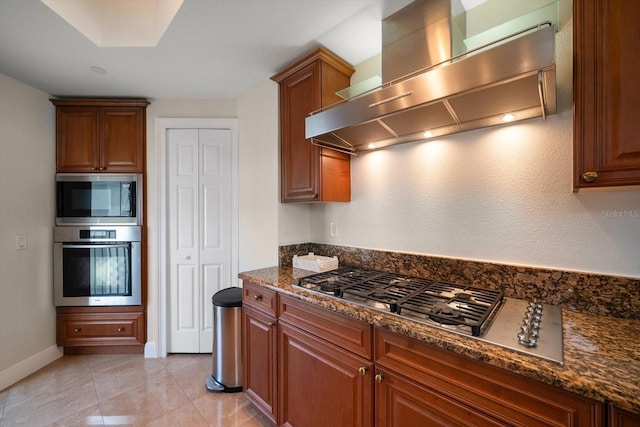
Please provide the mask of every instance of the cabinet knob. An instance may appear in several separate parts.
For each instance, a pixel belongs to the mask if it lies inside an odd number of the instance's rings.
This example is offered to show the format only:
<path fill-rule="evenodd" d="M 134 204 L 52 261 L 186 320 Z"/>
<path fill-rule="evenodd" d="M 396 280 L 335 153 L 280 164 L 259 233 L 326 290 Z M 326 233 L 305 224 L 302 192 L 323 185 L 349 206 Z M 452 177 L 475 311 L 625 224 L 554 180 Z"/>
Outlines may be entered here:
<path fill-rule="evenodd" d="M 118 327 L 117 330 L 117 332 L 124 332 L 125 330 L 125 328 L 123 327 Z"/>
<path fill-rule="evenodd" d="M 108 167 L 101 167 L 97 170 L 101 171 L 105 171 L 107 168 Z"/>
<path fill-rule="evenodd" d="M 583 172 L 582 177 L 585 182 L 591 182 L 595 181 L 598 177 L 598 173 L 594 171 L 588 171 L 584 173 Z"/>
<path fill-rule="evenodd" d="M 274 323 L 272 322 L 270 322 L 268 323 L 267 324 L 268 327 L 273 327 L 274 325 Z"/>
<path fill-rule="evenodd" d="M 255 295 L 254 298 L 257 301 L 261 301 L 262 299 L 262 295 Z"/>
<path fill-rule="evenodd" d="M 100 169 L 97 167 L 92 167 L 91 169 L 94 171 L 98 171 Z"/>
<path fill-rule="evenodd" d="M 314 199 L 318 198 L 318 193 L 313 193 L 315 194 L 312 194 L 311 198 Z"/>
<path fill-rule="evenodd" d="M 367 367 L 363 366 L 361 366 L 358 370 L 361 376 L 362 374 L 362 376 L 366 375 L 367 369 L 368 371 Z"/>
<path fill-rule="evenodd" d="M 74 328 L 74 332 L 79 333 L 77 332 L 81 332 L 81 328 Z"/>
<path fill-rule="evenodd" d="M 378 383 L 382 383 L 382 382 L 384 378 L 384 376 L 380 373 L 379 373 L 374 377 L 376 382 Z"/>

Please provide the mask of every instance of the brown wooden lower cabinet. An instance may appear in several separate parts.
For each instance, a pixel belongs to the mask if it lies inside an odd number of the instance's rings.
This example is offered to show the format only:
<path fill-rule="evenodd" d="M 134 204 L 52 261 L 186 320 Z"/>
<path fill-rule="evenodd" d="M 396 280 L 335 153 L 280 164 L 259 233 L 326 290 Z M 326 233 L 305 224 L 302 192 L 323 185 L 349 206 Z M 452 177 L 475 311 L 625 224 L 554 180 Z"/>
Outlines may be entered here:
<path fill-rule="evenodd" d="M 244 306 L 245 394 L 276 425 L 297 427 L 352 426 L 398 427 L 429 426 L 544 426 L 599 427 L 607 424 L 604 404 L 516 374 L 467 357 L 443 350 L 402 335 L 394 333 L 283 294 L 261 292 L 261 286 L 245 281 Z M 617 427 L 640 426 L 637 415 L 611 408 L 608 412 L 609 425 Z"/>
<path fill-rule="evenodd" d="M 372 362 L 339 348 L 296 327 L 281 321 L 279 325 L 280 357 L 279 370 L 280 392 L 280 424 L 285 426 L 314 427 L 356 426 L 361 427 L 373 426 L 372 415 Z"/>
<path fill-rule="evenodd" d="M 609 408 L 609 427 L 640 427 L 640 414 L 634 414 L 617 408 L 611 405 Z"/>
<path fill-rule="evenodd" d="M 243 342 L 244 352 L 243 356 L 244 370 L 244 379 L 243 390 L 247 398 L 266 416 L 273 422 L 277 423 L 277 327 L 275 317 L 267 314 L 248 305 L 245 297 L 245 303 L 243 307 Z M 245 294 L 247 289 L 245 284 Z"/>
<path fill-rule="evenodd" d="M 117 307 L 111 308 L 99 307 L 57 307 L 57 345 L 65 348 L 65 354 L 123 353 L 143 353 L 145 341 L 145 316 L 140 307 Z"/>
<path fill-rule="evenodd" d="M 389 371 L 376 368 L 376 381 L 375 398 L 375 408 L 376 426 L 396 427 L 419 426 L 503 426 L 508 425 L 498 421 L 436 391 L 404 378 Z"/>
<path fill-rule="evenodd" d="M 596 427 L 604 424 L 604 405 L 601 403 L 469 358 L 439 349 L 404 336 L 376 328 L 374 341 L 376 368 L 388 370 L 411 381 L 415 386 L 415 392 L 426 389 L 429 394 L 436 393 L 440 398 L 439 411 L 455 411 L 456 417 L 464 417 L 463 407 L 469 408 L 465 425 L 484 425 L 549 426 Z M 474 421 L 481 413 L 495 424 Z M 423 412 L 429 411 L 433 408 L 425 408 Z M 434 405 L 427 400 L 427 406 Z M 388 399 L 384 405 L 390 405 Z"/>

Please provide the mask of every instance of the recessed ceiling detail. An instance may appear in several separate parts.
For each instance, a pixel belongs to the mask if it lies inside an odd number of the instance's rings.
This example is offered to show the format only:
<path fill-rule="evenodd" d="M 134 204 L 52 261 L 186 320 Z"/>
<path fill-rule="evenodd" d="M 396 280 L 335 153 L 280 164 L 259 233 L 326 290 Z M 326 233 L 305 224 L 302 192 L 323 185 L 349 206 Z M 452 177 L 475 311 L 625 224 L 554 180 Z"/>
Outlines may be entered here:
<path fill-rule="evenodd" d="M 81 0 L 40 0 L 76 29 L 99 47 L 151 47 L 156 46 L 181 6 L 184 0 L 95 0 L 91 1 Z"/>

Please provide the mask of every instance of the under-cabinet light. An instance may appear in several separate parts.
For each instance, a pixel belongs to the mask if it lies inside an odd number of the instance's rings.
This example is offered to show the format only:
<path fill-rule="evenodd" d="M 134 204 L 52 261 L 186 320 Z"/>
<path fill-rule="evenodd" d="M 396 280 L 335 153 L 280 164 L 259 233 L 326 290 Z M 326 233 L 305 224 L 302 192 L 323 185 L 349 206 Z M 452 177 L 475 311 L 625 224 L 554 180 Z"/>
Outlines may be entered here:
<path fill-rule="evenodd" d="M 515 115 L 508 113 L 510 114 L 506 114 L 502 117 L 502 121 L 505 122 L 510 122 L 514 120 L 516 118 Z"/>

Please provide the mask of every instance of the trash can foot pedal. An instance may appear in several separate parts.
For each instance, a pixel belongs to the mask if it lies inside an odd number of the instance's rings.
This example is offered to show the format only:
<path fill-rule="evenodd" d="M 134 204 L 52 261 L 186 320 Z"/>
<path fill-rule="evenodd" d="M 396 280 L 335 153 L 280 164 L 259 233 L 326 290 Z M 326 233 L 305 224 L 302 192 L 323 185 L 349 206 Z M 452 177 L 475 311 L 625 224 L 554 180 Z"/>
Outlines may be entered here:
<path fill-rule="evenodd" d="M 229 392 L 229 393 L 242 391 L 242 386 L 238 387 L 227 387 L 217 382 L 215 378 L 211 374 L 206 380 L 205 385 L 208 391 L 215 392 Z"/>

